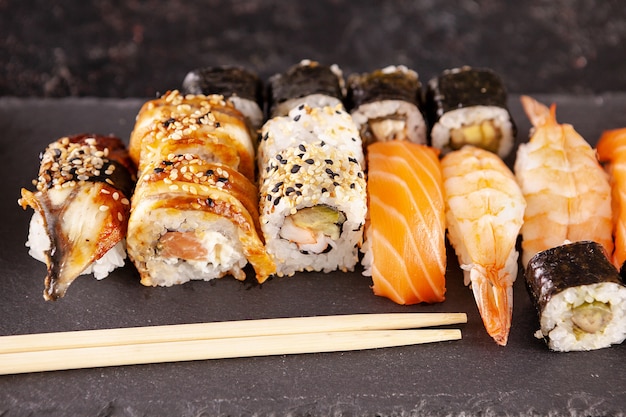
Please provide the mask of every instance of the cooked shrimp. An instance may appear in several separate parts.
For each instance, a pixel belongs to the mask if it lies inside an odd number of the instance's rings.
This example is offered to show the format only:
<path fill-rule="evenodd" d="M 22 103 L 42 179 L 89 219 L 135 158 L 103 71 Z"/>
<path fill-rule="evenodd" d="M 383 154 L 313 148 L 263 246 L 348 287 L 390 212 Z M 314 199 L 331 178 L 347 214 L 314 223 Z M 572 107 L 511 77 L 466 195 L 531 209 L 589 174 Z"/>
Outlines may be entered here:
<path fill-rule="evenodd" d="M 523 220 L 524 211 L 526 205 L 520 189 L 512 172 L 496 154 L 473 146 L 466 146 L 461 149 L 447 154 L 442 160 L 442 165 L 446 198 L 446 213 L 449 239 L 457 254 L 461 267 L 464 272 L 465 284 L 470 285 L 485 327 L 490 336 L 500 345 L 506 345 L 511 325 L 513 298 L 513 291 L 512 287 L 518 273 L 516 243 Z"/>
<path fill-rule="evenodd" d="M 620 269 L 626 260 L 626 128 L 621 128 L 605 131 L 601 136 L 596 147 L 598 159 L 603 163 L 606 171 L 609 175 L 612 194 L 611 203 L 612 201 L 613 224 L 614 250 L 611 259 L 616 268 Z"/>
<path fill-rule="evenodd" d="M 519 145 L 514 170 L 527 203 L 522 234 L 523 264 L 527 265 L 529 260 L 538 252 L 560 245 L 567 241 L 573 242 L 585 240 L 595 241 L 603 246 L 609 255 L 613 249 L 612 232 L 611 193 L 608 178 L 596 158 L 594 150 L 569 124 L 558 124 L 555 115 L 556 109 L 555 105 L 548 107 L 527 96 L 523 96 L 520 100 L 533 126 L 529 143 Z"/>

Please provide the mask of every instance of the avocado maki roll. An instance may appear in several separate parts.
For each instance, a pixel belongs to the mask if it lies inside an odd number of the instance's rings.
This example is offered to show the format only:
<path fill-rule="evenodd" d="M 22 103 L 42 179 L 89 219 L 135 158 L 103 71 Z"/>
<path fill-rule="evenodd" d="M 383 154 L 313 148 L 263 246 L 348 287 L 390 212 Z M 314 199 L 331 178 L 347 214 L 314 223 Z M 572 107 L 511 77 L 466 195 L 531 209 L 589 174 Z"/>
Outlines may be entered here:
<path fill-rule="evenodd" d="M 507 94 L 502 81 L 496 73 L 489 69 L 478 69 L 465 66 L 464 67 L 446 70 L 437 77 L 430 80 L 426 94 L 426 109 L 431 129 L 430 135 L 432 146 L 441 149 L 443 153 L 458 149 L 467 144 L 473 145 L 493 152 L 504 158 L 512 151 L 516 132 L 516 127 L 507 106 Z"/>
<path fill-rule="evenodd" d="M 183 80 L 181 91 L 184 95 L 188 94 L 209 96 L 215 94 L 221 95 L 230 100 L 237 109 L 245 115 L 248 122 L 253 129 L 259 129 L 263 122 L 264 95 L 263 90 L 263 83 L 257 74 L 244 68 L 236 66 L 215 66 L 195 69 L 189 72 Z"/>
<path fill-rule="evenodd" d="M 345 94 L 345 82 L 342 71 L 337 65 L 326 66 L 312 60 L 302 60 L 301 62 L 291 67 L 287 71 L 273 75 L 268 81 L 268 106 L 269 118 L 287 115 L 290 110 L 303 104 L 313 107 L 318 107 L 343 105 Z"/>
<path fill-rule="evenodd" d="M 369 73 L 352 74 L 348 77 L 347 86 L 347 105 L 353 118 L 359 129 L 364 145 L 379 141 L 398 140 L 406 140 L 417 143 L 426 144 L 427 128 L 421 108 L 422 89 L 418 74 L 404 66 L 389 66 Z"/>
<path fill-rule="evenodd" d="M 559 246 L 540 252 L 531 259 L 526 270 L 526 285 L 539 315 L 540 329 L 535 335 L 545 340 L 551 350 L 558 351 L 581 351 L 598 349 L 621 343 L 626 339 L 626 287 L 615 267 L 610 263 L 601 244 L 589 241 L 580 241 Z"/>

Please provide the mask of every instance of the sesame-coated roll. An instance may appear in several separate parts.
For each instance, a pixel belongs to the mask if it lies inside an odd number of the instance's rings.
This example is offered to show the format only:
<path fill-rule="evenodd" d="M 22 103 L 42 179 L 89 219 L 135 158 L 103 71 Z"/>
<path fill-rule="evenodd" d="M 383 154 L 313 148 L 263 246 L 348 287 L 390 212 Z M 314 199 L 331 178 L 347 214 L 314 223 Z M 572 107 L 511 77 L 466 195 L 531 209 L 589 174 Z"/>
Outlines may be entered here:
<path fill-rule="evenodd" d="M 336 65 L 327 66 L 311 60 L 302 60 L 301 62 L 291 67 L 287 71 L 273 75 L 268 82 L 268 118 L 286 115 L 293 108 L 303 104 L 307 104 L 312 107 L 336 106 L 338 104 L 342 104 L 345 96 L 345 82 L 341 69 Z"/>
<path fill-rule="evenodd" d="M 194 153 L 205 159 L 223 162 L 234 168 L 253 181 L 255 177 L 255 142 L 242 113 L 220 95 L 183 95 L 176 91 L 170 91 L 160 98 L 146 102 L 139 111 L 134 129 L 131 135 L 129 153 L 142 172 L 146 161 L 157 159 L 159 154 L 168 154 L 160 151 L 162 147 L 175 144 L 179 153 Z"/>
<path fill-rule="evenodd" d="M 394 140 L 406 140 L 417 143 L 425 144 L 427 140 L 427 125 L 421 109 L 422 95 L 421 84 L 417 73 L 404 66 L 389 66 L 369 73 L 359 74 L 351 74 L 348 78 L 347 105 L 354 120 L 358 127 L 365 146 L 374 142 Z"/>
<path fill-rule="evenodd" d="M 182 84 L 182 93 L 197 95 L 202 94 L 206 95 L 219 94 L 232 102 L 234 106 L 244 114 L 253 129 L 259 129 L 263 122 L 263 110 L 264 106 L 263 83 L 255 73 L 244 68 L 236 66 L 219 66 L 215 67 L 205 67 L 192 70 L 185 77 Z"/>
<path fill-rule="evenodd" d="M 140 273 L 142 285 L 151 286 L 169 286 L 195 279 L 210 280 L 230 274 L 240 280 L 247 278 L 243 268 L 249 263 L 253 266 L 258 283 L 264 281 L 276 270 L 262 242 L 258 211 L 258 189 L 254 182 L 255 165 L 251 148 L 252 140 L 243 115 L 220 95 L 182 95 L 172 91 L 164 97 L 145 104 L 137 117 L 135 129 L 131 135 L 131 152 L 138 156 L 140 169 L 128 228 L 128 253 Z"/>
<path fill-rule="evenodd" d="M 34 181 L 37 191 L 32 192 L 22 188 L 19 203 L 23 208 L 30 206 L 35 211 L 31 219 L 27 245 L 31 256 L 47 264 L 44 295 L 45 300 L 55 300 L 64 296 L 71 283 L 80 275 L 93 273 L 97 279 L 102 279 L 115 269 L 124 265 L 126 256 L 125 239 L 130 208 L 130 200 L 135 180 L 135 168 L 122 141 L 117 137 L 86 134 L 62 138 L 50 144 L 42 154 L 38 179 Z"/>
<path fill-rule="evenodd" d="M 353 270 L 358 258 L 358 251 L 362 241 L 366 212 L 366 185 L 362 168 L 362 144 L 355 126 L 340 107 L 328 107 L 317 109 L 309 113 L 310 108 L 304 106 L 300 109 L 294 109 L 288 116 L 278 117 L 265 124 L 262 132 L 259 152 L 261 181 L 260 190 L 260 208 L 261 224 L 268 252 L 276 263 L 278 275 L 291 275 L 299 271 L 314 271 Z"/>
<path fill-rule="evenodd" d="M 258 155 L 260 170 L 269 160 L 277 155 L 281 149 L 297 146 L 301 143 L 309 143 L 322 141 L 332 147 L 340 150 L 349 154 L 363 164 L 364 158 L 361 138 L 350 115 L 339 105 L 332 107 L 312 107 L 302 104 L 290 111 L 287 117 L 276 117 L 266 122 L 261 133 Z"/>
<path fill-rule="evenodd" d="M 467 144 L 476 146 L 496 153 L 504 159 L 512 150 L 516 133 L 516 127 L 507 106 L 507 94 L 501 78 L 491 69 L 480 69 L 466 66 L 443 71 L 439 76 L 430 80 L 426 93 L 425 107 L 429 118 L 431 144 L 445 153 L 459 149 Z"/>

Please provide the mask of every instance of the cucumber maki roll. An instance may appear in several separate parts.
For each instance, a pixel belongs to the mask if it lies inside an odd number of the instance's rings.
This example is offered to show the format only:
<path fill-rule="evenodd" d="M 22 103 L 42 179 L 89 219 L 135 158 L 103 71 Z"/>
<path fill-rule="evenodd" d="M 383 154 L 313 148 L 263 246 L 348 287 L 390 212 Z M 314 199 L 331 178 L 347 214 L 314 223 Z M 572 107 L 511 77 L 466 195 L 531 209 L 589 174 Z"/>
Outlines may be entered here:
<path fill-rule="evenodd" d="M 230 100 L 237 109 L 245 115 L 251 127 L 256 130 L 261 127 L 263 120 L 264 97 L 263 92 L 263 84 L 261 80 L 255 73 L 238 66 L 217 66 L 200 68 L 190 71 L 183 80 L 181 92 L 185 94 L 200 95 L 209 95 L 216 94 L 221 95 Z"/>
<path fill-rule="evenodd" d="M 427 127 L 421 108 L 422 89 L 418 74 L 404 66 L 389 66 L 369 73 L 351 74 L 347 79 L 347 105 L 354 120 L 360 132 L 364 145 L 380 141 L 397 140 L 406 140 L 425 145 L 427 136 Z"/>
<path fill-rule="evenodd" d="M 526 282 L 529 293 L 538 311 L 541 329 L 535 335 L 545 340 L 551 350 L 558 351 L 579 351 L 599 349 L 623 342 L 626 338 L 626 288 L 616 268 L 610 263 L 601 244 L 589 241 L 581 241 L 555 247 L 538 253 L 529 262 L 526 272 Z"/>
<path fill-rule="evenodd" d="M 502 81 L 496 73 L 489 69 L 477 69 L 465 66 L 464 67 L 446 70 L 437 77 L 430 80 L 426 93 L 426 109 L 431 129 L 430 135 L 432 146 L 441 149 L 443 153 L 458 149 L 467 144 L 473 145 L 493 152 L 504 158 L 512 151 L 516 132 L 516 127 L 507 106 L 507 95 Z"/>
<path fill-rule="evenodd" d="M 268 82 L 268 106 L 269 118 L 287 115 L 290 110 L 303 104 L 313 107 L 322 107 L 327 106 L 334 107 L 339 104 L 343 105 L 345 94 L 345 82 L 342 71 L 337 65 L 326 66 L 312 60 L 302 60 L 301 62 L 289 68 L 286 72 L 273 75 Z"/>

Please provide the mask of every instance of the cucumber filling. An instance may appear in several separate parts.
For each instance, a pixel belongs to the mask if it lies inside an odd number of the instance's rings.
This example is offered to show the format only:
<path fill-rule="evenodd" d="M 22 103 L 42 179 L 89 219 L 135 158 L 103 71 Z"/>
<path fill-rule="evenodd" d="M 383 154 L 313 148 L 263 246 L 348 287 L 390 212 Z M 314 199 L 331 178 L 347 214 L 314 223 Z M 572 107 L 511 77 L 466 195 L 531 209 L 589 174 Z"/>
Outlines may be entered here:
<path fill-rule="evenodd" d="M 345 214 L 327 205 L 317 205 L 298 210 L 295 214 L 286 217 L 280 232 L 280 237 L 296 244 L 301 252 L 308 254 L 318 254 L 327 252 L 336 246 L 335 241 L 338 240 L 341 234 L 343 224 L 346 220 Z"/>

